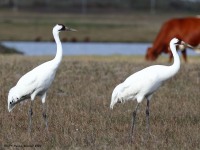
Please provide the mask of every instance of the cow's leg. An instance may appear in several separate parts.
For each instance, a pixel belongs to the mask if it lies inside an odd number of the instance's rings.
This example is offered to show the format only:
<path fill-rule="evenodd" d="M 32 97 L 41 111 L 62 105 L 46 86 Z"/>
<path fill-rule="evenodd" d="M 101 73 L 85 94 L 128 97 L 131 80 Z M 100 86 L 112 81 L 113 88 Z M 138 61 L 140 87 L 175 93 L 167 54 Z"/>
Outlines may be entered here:
<path fill-rule="evenodd" d="M 183 58 L 186 63 L 187 61 L 187 56 L 186 49 L 185 49 L 181 51 L 182 53 Z"/>
<path fill-rule="evenodd" d="M 173 57 L 173 56 L 171 52 L 169 52 L 169 61 L 171 64 Z"/>

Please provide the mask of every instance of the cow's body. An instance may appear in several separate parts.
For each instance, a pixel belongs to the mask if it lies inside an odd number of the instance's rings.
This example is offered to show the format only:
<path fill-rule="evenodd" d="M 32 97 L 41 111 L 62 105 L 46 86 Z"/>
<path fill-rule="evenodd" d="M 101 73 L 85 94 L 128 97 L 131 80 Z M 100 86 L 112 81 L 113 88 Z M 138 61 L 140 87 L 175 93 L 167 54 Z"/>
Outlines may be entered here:
<path fill-rule="evenodd" d="M 148 48 L 146 55 L 146 59 L 149 60 L 155 60 L 162 52 L 170 54 L 170 60 L 171 62 L 172 56 L 170 52 L 169 49 L 169 43 L 171 39 L 175 37 L 184 41 L 197 49 L 199 48 L 200 40 L 200 18 L 196 17 L 189 17 L 185 18 L 178 18 L 172 19 L 164 23 L 154 42 L 152 47 Z M 186 47 L 182 47 L 178 49 L 181 49 L 182 51 L 183 57 L 186 62 L 187 60 L 186 51 Z"/>

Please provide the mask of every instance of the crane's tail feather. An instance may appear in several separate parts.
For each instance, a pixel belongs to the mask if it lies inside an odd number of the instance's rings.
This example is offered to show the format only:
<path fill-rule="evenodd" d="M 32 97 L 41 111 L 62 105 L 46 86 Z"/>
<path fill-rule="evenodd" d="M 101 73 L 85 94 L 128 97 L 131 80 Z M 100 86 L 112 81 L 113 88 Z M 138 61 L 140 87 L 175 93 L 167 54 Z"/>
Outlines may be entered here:
<path fill-rule="evenodd" d="M 111 103 L 110 105 L 110 109 L 113 109 L 114 104 Z"/>
<path fill-rule="evenodd" d="M 120 97 L 118 96 L 120 96 L 120 92 L 121 84 L 118 85 L 118 87 L 117 85 L 113 91 L 111 99 L 110 108 L 111 109 L 113 109 L 114 105 L 119 101 Z"/>
<path fill-rule="evenodd" d="M 110 105 L 110 109 L 113 109 L 114 105 L 117 103 L 118 97 L 118 93 L 114 93 L 114 90 L 113 92 Z"/>

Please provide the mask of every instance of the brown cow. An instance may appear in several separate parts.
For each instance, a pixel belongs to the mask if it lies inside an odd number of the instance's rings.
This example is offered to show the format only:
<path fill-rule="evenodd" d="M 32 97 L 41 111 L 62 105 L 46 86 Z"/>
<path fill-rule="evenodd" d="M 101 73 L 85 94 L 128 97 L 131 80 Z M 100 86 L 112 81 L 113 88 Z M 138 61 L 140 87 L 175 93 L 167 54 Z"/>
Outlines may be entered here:
<path fill-rule="evenodd" d="M 169 50 L 169 43 L 171 39 L 175 37 L 184 41 L 194 47 L 194 50 L 199 50 L 200 38 L 200 18 L 196 17 L 188 17 L 186 18 L 177 18 L 169 20 L 163 24 L 153 44 L 153 47 L 149 47 L 147 50 L 146 57 L 147 60 L 155 60 L 162 52 L 171 54 L 170 55 L 170 62 L 172 59 L 172 55 Z M 186 48 L 187 47 L 179 47 L 182 51 L 181 50 L 185 62 L 187 61 Z"/>

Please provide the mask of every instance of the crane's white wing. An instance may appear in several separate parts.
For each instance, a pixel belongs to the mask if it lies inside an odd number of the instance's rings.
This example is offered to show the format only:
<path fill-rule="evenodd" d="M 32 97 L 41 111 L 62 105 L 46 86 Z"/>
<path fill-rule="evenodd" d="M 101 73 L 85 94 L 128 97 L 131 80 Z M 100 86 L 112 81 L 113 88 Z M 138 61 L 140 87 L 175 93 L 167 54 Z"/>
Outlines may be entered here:
<path fill-rule="evenodd" d="M 36 84 L 37 78 L 37 72 L 33 70 L 31 70 L 31 71 L 22 76 L 19 80 L 16 86 L 17 90 L 20 94 L 22 96 L 30 94 L 35 90 L 36 86 L 37 82 Z"/>
<path fill-rule="evenodd" d="M 118 93 L 120 93 L 118 97 L 119 99 L 128 100 L 132 99 L 137 99 L 137 101 L 141 101 L 144 97 L 152 94 L 162 83 L 162 79 L 160 79 L 159 74 L 158 66 L 155 65 L 155 66 L 148 67 L 144 69 L 133 74 L 126 79 L 120 86 L 120 91 L 118 88 Z"/>
<path fill-rule="evenodd" d="M 43 92 L 47 90 L 51 84 L 55 76 L 55 72 L 57 71 L 53 68 L 52 67 L 51 61 L 47 62 L 46 62 L 35 68 L 20 78 L 20 79 L 17 84 L 18 91 L 22 97 L 23 96 L 28 94 L 32 94 L 35 91 L 39 92 L 43 91 Z"/>

